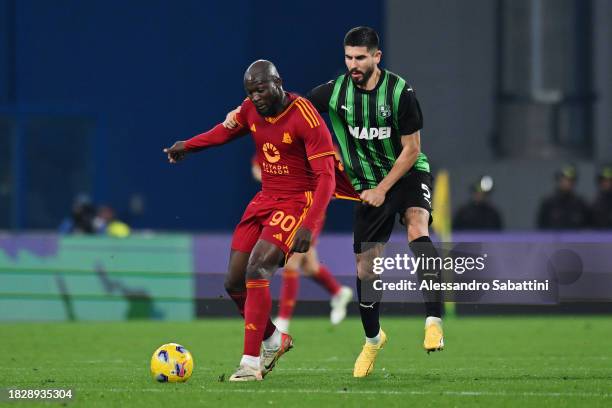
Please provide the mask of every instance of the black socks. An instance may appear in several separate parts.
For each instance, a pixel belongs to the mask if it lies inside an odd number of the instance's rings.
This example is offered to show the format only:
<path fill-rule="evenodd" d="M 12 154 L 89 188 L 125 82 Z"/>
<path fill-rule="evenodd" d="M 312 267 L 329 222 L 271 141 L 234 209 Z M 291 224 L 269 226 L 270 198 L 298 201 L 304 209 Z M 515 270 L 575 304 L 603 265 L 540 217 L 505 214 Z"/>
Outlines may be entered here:
<path fill-rule="evenodd" d="M 409 243 L 410 248 L 415 257 L 432 258 L 439 258 L 439 255 L 431 240 L 428 236 L 422 236 Z M 423 294 L 426 312 L 426 316 L 441 317 L 442 311 L 442 295 L 440 291 L 432 291 L 423 289 Z M 431 283 L 441 283 L 441 269 L 437 268 L 430 269 L 424 268 L 420 268 L 417 272 L 419 280 L 419 283 L 425 280 Z"/>
<path fill-rule="evenodd" d="M 373 289 L 373 282 L 378 279 L 363 281 L 357 276 L 356 283 L 360 314 L 366 337 L 372 338 L 377 336 L 380 330 L 379 315 L 380 300 L 382 296 L 382 292 Z"/>

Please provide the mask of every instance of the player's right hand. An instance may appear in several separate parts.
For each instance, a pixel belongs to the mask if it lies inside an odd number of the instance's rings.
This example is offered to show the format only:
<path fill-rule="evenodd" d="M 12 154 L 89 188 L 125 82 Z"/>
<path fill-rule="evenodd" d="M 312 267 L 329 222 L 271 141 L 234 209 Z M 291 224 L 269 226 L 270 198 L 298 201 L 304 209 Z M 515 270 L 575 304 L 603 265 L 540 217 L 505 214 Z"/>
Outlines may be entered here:
<path fill-rule="evenodd" d="M 176 141 L 171 147 L 163 149 L 163 152 L 167 154 L 168 160 L 171 163 L 175 163 L 184 159 L 187 152 L 185 149 L 185 141 Z"/>
<path fill-rule="evenodd" d="M 300 226 L 296 232 L 294 238 L 294 243 L 292 249 L 293 252 L 300 253 L 306 253 L 310 249 L 310 245 L 312 238 L 312 234 L 310 230 L 306 227 Z"/>
<path fill-rule="evenodd" d="M 360 195 L 361 200 L 365 203 L 371 206 L 376 207 L 380 207 L 384 203 L 386 194 L 381 188 L 377 187 L 378 188 L 364 190 Z"/>
<path fill-rule="evenodd" d="M 231 111 L 227 114 L 225 119 L 223 123 L 223 126 L 228 129 L 233 129 L 237 127 L 238 127 L 239 123 L 236 119 L 236 114 L 240 112 L 240 106 L 237 107 L 237 108 Z"/>

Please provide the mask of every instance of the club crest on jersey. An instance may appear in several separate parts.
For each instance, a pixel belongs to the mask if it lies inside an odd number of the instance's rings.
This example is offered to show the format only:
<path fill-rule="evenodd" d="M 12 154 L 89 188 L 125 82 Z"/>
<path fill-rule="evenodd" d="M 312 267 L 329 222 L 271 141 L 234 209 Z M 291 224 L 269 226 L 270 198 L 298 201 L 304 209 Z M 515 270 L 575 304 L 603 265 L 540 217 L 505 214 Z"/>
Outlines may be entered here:
<path fill-rule="evenodd" d="M 391 116 L 391 110 L 389 105 L 382 105 L 380 106 L 379 107 L 379 116 L 381 116 L 383 118 L 387 118 Z"/>
<path fill-rule="evenodd" d="M 292 143 L 292 139 L 290 133 L 288 132 L 284 132 L 283 135 L 282 143 L 289 144 L 291 144 Z"/>
<path fill-rule="evenodd" d="M 391 136 L 391 127 L 369 128 L 361 128 L 357 126 L 349 126 L 349 131 L 352 136 L 357 139 L 364 139 L 368 140 L 377 139 L 385 139 Z"/>
<path fill-rule="evenodd" d="M 264 155 L 266 159 L 269 163 L 275 163 L 279 161 L 281 157 L 279 150 L 271 143 L 265 143 L 262 148 Z"/>

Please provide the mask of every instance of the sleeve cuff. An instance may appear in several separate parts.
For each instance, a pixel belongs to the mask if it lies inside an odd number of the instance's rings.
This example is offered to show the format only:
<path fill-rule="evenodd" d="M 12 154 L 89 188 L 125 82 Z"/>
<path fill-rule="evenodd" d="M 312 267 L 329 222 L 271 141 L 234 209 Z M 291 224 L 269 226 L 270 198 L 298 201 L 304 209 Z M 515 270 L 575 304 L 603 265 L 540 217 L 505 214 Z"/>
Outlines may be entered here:
<path fill-rule="evenodd" d="M 335 151 L 331 150 L 333 151 L 329 151 L 316 154 L 313 155 L 308 157 L 308 160 L 312 160 L 318 158 L 330 155 L 335 155 Z"/>

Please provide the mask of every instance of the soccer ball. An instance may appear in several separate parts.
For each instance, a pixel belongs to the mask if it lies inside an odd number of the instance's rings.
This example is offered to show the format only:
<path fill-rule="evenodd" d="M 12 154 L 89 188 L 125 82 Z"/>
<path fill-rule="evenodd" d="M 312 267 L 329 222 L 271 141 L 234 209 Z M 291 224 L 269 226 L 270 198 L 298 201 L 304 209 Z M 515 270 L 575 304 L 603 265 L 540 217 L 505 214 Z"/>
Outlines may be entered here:
<path fill-rule="evenodd" d="M 169 343 L 161 346 L 153 353 L 151 360 L 151 373 L 154 379 L 159 382 L 184 382 L 188 380 L 192 374 L 194 363 L 191 353 L 182 346 L 176 343 Z"/>

